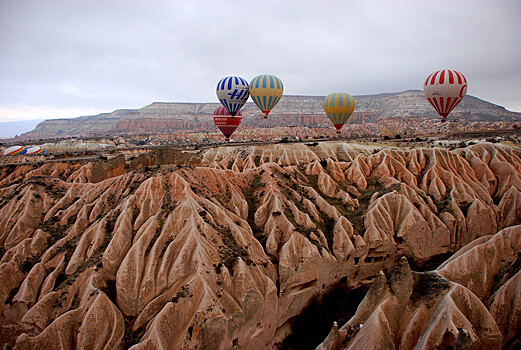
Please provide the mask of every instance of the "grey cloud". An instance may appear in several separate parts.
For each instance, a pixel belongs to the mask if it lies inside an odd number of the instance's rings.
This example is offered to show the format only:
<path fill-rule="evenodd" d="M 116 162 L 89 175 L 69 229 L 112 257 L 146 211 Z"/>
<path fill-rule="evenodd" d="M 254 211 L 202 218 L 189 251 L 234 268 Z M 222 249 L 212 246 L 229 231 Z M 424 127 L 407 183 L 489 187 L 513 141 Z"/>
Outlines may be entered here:
<path fill-rule="evenodd" d="M 469 94 L 521 111 L 521 96 L 518 88 L 521 84 L 521 27 L 519 19 L 521 4 L 516 0 L 494 1 L 439 1 L 435 3 L 412 1 L 267 1 L 261 2 L 227 1 L 88 1 L 83 2 L 59 0 L 40 1 L 4 0 L 0 4 L 0 105 L 19 104 L 71 107 L 123 108 L 138 107 L 154 101 L 215 101 L 215 85 L 220 78 L 232 74 L 251 79 L 257 74 L 270 73 L 281 77 L 287 94 L 325 95 L 332 91 L 346 91 L 353 94 L 365 94 L 421 88 L 424 79 L 430 72 L 442 68 L 455 68 L 469 77 Z"/>

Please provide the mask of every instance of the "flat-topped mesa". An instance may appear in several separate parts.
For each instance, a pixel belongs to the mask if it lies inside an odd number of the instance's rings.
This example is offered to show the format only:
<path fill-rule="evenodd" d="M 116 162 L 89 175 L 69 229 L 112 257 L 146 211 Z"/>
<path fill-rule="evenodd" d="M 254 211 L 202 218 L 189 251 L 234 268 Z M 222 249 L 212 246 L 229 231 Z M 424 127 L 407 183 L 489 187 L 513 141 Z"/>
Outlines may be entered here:
<path fill-rule="evenodd" d="M 513 318 L 499 316 L 504 305 L 516 305 L 517 279 L 513 276 L 497 285 L 495 275 L 484 280 L 482 292 L 452 276 L 465 252 L 482 263 L 492 264 L 465 249 L 435 274 L 411 274 L 410 267 L 423 267 L 442 255 L 451 255 L 468 243 L 496 242 L 493 248 L 506 254 L 509 241 L 481 237 L 520 223 L 521 153 L 518 148 L 488 143 L 451 151 L 436 149 L 399 150 L 337 142 L 224 147 L 184 152 L 180 150 L 153 150 L 147 153 L 65 162 L 47 162 L 0 167 L 0 279 L 0 304 L 5 343 L 20 348 L 49 347 L 59 339 L 61 346 L 200 348 L 271 348 L 291 333 L 292 324 L 313 297 L 324 293 L 342 280 L 350 288 L 376 281 L 347 329 L 342 326 L 332 333 L 329 344 L 337 344 L 338 337 L 349 337 L 349 344 L 416 344 L 424 332 L 423 345 L 446 337 L 454 340 L 466 338 L 497 344 L 498 334 L 487 313 L 493 314 L 506 340 L 518 333 Z M 450 324 L 436 317 L 436 312 L 452 315 L 449 320 L 465 331 L 440 332 Z M 477 311 L 470 316 L 456 317 L 466 299 Z M 486 269 L 514 272 L 516 264 L 505 266 L 495 262 Z M 433 292 L 420 309 L 417 299 L 425 287 Z M 386 279 L 379 271 L 390 272 L 399 262 L 401 274 Z M 432 332 L 415 327 L 416 321 L 422 325 L 433 324 Z M 408 299 L 405 313 L 397 300 Z M 488 252 L 493 246 L 487 246 L 478 251 Z M 393 332 L 381 326 L 382 319 Z M 408 262 L 398 260 L 405 254 Z"/>
<path fill-rule="evenodd" d="M 21 135 L 19 139 L 33 139 L 103 135 L 168 134 L 201 132 L 217 132 L 212 119 L 214 111 L 220 103 L 194 103 L 156 102 L 139 109 L 123 109 L 108 113 L 69 119 L 58 119 L 42 121 L 32 132 Z M 379 134 L 385 126 L 390 126 L 390 130 L 409 129 L 416 121 L 416 127 L 421 128 L 424 121 L 438 120 L 439 116 L 426 100 L 422 91 L 410 90 L 401 92 L 372 95 L 354 96 L 357 107 L 348 124 L 353 124 L 356 129 L 354 135 L 366 132 L 375 136 Z M 325 116 L 323 108 L 324 96 L 298 96 L 284 95 L 278 103 L 274 112 L 277 118 L 271 118 L 268 122 L 260 118 L 261 113 L 251 101 L 242 106 L 243 120 L 240 127 L 248 130 L 248 136 L 256 129 L 263 134 L 267 133 L 267 127 L 275 128 L 283 135 L 298 135 L 313 134 L 324 135 L 326 128 L 330 128 L 330 122 Z M 502 107 L 467 95 L 451 113 L 451 119 L 466 122 L 476 121 L 482 127 L 483 122 L 512 123 L 520 120 L 519 113 L 507 111 Z M 384 127 L 367 127 L 367 123 L 374 125 L 380 121 Z M 319 132 L 310 132 L 310 128 L 317 128 Z M 441 128 L 437 124 L 436 132 Z"/>

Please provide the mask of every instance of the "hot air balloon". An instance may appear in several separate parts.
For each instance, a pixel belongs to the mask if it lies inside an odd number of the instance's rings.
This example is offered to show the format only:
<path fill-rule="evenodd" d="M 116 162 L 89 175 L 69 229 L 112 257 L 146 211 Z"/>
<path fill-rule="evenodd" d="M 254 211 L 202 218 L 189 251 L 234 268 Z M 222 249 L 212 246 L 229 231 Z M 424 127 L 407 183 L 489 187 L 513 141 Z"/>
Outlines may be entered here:
<path fill-rule="evenodd" d="M 230 76 L 220 80 L 217 85 L 216 92 L 218 99 L 227 110 L 231 116 L 235 116 L 239 110 L 244 104 L 248 100 L 249 94 L 249 86 L 247 81 L 239 77 L 234 76 Z"/>
<path fill-rule="evenodd" d="M 351 115 L 355 109 L 356 105 L 354 98 L 350 95 L 346 93 L 340 92 L 335 92 L 337 93 L 332 93 L 327 96 L 324 101 L 324 110 L 334 125 L 337 130 L 337 134 L 340 134 L 340 130 Z"/>
<path fill-rule="evenodd" d="M 25 154 L 27 150 L 26 147 L 22 146 L 13 146 L 6 148 L 4 151 L 4 155 L 16 155 Z"/>
<path fill-rule="evenodd" d="M 272 75 L 260 75 L 252 79 L 250 86 L 250 94 L 253 100 L 260 110 L 265 114 L 264 119 L 267 119 L 268 114 L 274 107 L 278 102 L 283 94 L 283 86 L 282 81 L 278 78 Z"/>
<path fill-rule="evenodd" d="M 27 154 L 41 154 L 45 153 L 44 149 L 43 149 L 39 146 L 34 146 L 27 148 Z"/>
<path fill-rule="evenodd" d="M 231 136 L 240 124 L 242 120 L 241 114 L 240 110 L 235 117 L 231 116 L 229 112 L 225 108 L 224 106 L 219 106 L 214 112 L 214 116 L 213 118 L 216 125 L 221 131 L 226 138 L 228 142 Z"/>
<path fill-rule="evenodd" d="M 429 75 L 425 81 L 423 86 L 425 96 L 428 101 L 442 118 L 442 122 L 445 122 L 448 115 L 458 104 L 466 94 L 467 90 L 467 81 L 463 74 L 453 70 L 440 70 Z"/>

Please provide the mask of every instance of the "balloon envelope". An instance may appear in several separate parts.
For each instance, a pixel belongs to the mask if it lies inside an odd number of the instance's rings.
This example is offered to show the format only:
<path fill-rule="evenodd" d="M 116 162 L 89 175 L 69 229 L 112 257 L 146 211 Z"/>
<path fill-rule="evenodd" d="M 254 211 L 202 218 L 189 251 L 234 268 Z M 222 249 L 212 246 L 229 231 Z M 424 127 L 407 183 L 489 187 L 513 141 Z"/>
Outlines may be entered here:
<path fill-rule="evenodd" d="M 337 93 L 332 93 L 327 96 L 324 101 L 324 110 L 334 125 L 337 130 L 337 133 L 340 133 L 340 130 L 351 115 L 355 109 L 356 105 L 354 98 L 350 95 L 346 93 L 340 92 L 335 92 Z"/>
<path fill-rule="evenodd" d="M 217 85 L 216 92 L 218 99 L 231 115 L 235 116 L 239 110 L 244 104 L 248 100 L 249 94 L 249 86 L 247 81 L 239 77 L 234 76 L 230 76 L 220 80 Z"/>
<path fill-rule="evenodd" d="M 41 148 L 42 147 L 37 146 L 34 146 L 27 148 L 27 154 L 41 154 L 46 152 Z"/>
<path fill-rule="evenodd" d="M 214 122 L 221 131 L 228 141 L 231 136 L 240 124 L 242 120 L 242 117 L 239 117 L 241 114 L 240 110 L 235 117 L 231 116 L 228 112 L 223 106 L 219 106 L 214 112 Z"/>
<path fill-rule="evenodd" d="M 14 155 L 25 154 L 27 150 L 24 146 L 13 146 L 6 148 L 4 151 L 4 155 Z"/>
<path fill-rule="evenodd" d="M 440 70 L 429 75 L 425 81 L 423 86 L 426 99 L 434 108 L 444 121 L 450 112 L 456 107 L 466 94 L 467 90 L 467 81 L 463 74 L 453 70 Z"/>
<path fill-rule="evenodd" d="M 253 78 L 250 84 L 250 94 L 253 100 L 260 110 L 265 114 L 266 119 L 269 113 L 279 101 L 283 93 L 283 86 L 282 81 L 278 78 L 272 75 L 260 75 L 254 78 Z"/>
<path fill-rule="evenodd" d="M 213 115 L 217 116 L 218 115 L 226 116 L 227 115 L 231 116 L 231 114 L 227 111 L 225 107 L 221 105 L 222 106 L 217 107 L 214 111 Z M 236 115 L 238 116 L 242 116 L 242 115 L 241 111 L 238 111 Z"/>

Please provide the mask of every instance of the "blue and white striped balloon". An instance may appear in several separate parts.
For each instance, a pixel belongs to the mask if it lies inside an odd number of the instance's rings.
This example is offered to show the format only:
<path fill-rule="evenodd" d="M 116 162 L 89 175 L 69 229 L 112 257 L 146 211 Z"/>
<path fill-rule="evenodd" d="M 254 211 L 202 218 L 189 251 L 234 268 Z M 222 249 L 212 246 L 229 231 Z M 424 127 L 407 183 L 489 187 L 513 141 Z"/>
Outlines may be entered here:
<path fill-rule="evenodd" d="M 234 76 L 230 76 L 222 79 L 217 83 L 216 93 L 219 100 L 232 116 L 235 116 L 242 106 L 245 104 L 249 97 L 249 86 L 248 82 L 244 79 L 239 77 Z"/>

